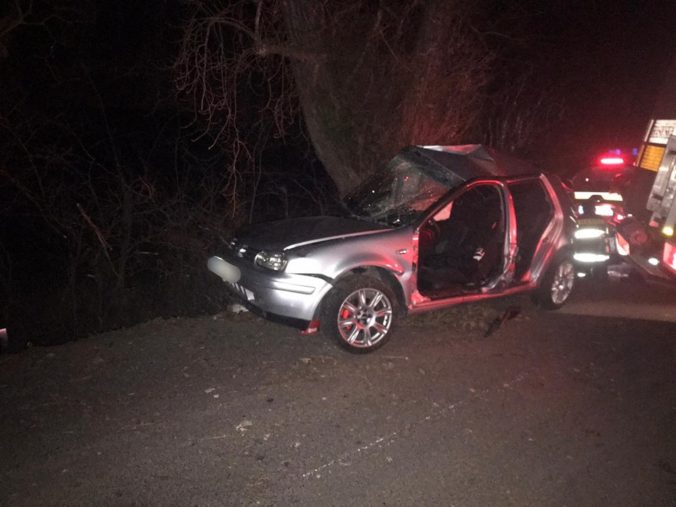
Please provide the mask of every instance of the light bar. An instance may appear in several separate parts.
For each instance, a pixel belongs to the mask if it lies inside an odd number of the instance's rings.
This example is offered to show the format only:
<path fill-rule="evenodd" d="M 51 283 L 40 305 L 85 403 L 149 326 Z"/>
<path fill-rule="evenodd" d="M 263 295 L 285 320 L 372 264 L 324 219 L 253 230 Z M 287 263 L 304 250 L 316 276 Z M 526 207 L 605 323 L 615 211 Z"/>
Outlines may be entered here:
<path fill-rule="evenodd" d="M 604 192 L 582 191 L 574 191 L 574 198 L 577 200 L 586 200 L 593 196 L 600 196 L 602 200 L 606 201 L 610 201 L 623 202 L 622 194 L 611 192 Z"/>
<path fill-rule="evenodd" d="M 624 165 L 625 163 L 624 159 L 621 157 L 602 157 L 599 161 L 601 165 L 607 166 Z"/>
<path fill-rule="evenodd" d="M 600 157 L 602 158 L 598 161 L 602 165 L 624 165 L 624 159 L 621 157 Z"/>

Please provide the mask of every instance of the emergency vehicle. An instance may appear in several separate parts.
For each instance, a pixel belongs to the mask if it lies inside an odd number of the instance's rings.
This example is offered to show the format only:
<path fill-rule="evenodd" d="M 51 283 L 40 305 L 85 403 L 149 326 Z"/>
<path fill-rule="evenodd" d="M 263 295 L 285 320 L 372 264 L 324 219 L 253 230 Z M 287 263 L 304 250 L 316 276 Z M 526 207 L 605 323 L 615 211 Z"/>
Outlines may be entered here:
<path fill-rule="evenodd" d="M 631 252 L 630 258 L 641 267 L 649 280 L 666 281 L 671 284 L 676 284 L 676 239 L 673 232 L 676 227 L 676 56 L 669 65 L 662 89 L 657 94 L 652 116 L 635 162 L 636 174 L 631 183 L 631 195 L 643 202 L 642 210 L 636 211 L 645 213 L 641 219 L 650 240 L 644 248 Z"/>
<path fill-rule="evenodd" d="M 676 119 L 656 119 L 651 122 L 641 154 L 637 162 L 638 167 L 656 171 L 652 187 L 647 200 L 646 207 L 651 214 L 648 224 L 650 233 L 654 243 L 654 247 L 647 259 L 648 264 L 655 269 L 650 270 L 650 274 L 662 278 L 668 278 L 676 282 L 676 238 L 673 233 L 676 226 Z"/>
<path fill-rule="evenodd" d="M 633 174 L 638 170 L 630 163 L 630 157 L 618 148 L 598 155 L 588 167 L 578 172 L 570 179 L 577 210 L 577 229 L 575 233 L 575 256 L 577 276 L 598 275 L 603 278 L 610 274 L 614 277 L 625 277 L 628 270 L 625 266 L 624 257 L 628 255 L 630 243 L 637 245 L 641 243 L 641 237 L 635 232 L 642 227 L 636 227 L 634 217 L 626 207 L 625 199 Z M 622 235 L 617 231 L 622 228 Z"/>

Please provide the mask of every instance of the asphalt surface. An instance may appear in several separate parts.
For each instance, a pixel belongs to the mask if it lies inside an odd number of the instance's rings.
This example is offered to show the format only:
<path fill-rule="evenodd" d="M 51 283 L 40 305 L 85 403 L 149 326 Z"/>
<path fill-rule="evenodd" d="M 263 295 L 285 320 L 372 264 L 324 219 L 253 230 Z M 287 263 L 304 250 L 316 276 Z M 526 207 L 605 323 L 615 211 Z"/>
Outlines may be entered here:
<path fill-rule="evenodd" d="M 53 348 L 32 348 L 21 354 L 0 356 L 0 505 L 223 505 L 672 506 L 676 505 L 676 292 L 626 283 L 579 291 L 563 312 L 540 312 L 523 297 L 490 306 L 470 306 L 436 316 L 418 317 L 401 324 L 394 339 L 378 352 L 362 356 L 349 355 L 321 336 L 301 336 L 295 331 L 245 314 L 156 321 Z M 520 305 L 522 313 L 485 338 L 486 325 L 507 305 Z"/>

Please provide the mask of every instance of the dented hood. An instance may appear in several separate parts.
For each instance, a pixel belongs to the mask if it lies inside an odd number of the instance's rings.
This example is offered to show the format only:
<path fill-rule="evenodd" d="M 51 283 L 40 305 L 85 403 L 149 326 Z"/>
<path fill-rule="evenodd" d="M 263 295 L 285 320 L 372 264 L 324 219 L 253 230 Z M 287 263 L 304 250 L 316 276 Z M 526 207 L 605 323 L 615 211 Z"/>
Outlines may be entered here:
<path fill-rule="evenodd" d="M 313 217 L 288 219 L 265 223 L 251 226 L 241 231 L 237 236 L 237 242 L 254 248 L 279 251 L 311 243 L 391 229 L 381 224 L 350 218 L 323 216 Z"/>

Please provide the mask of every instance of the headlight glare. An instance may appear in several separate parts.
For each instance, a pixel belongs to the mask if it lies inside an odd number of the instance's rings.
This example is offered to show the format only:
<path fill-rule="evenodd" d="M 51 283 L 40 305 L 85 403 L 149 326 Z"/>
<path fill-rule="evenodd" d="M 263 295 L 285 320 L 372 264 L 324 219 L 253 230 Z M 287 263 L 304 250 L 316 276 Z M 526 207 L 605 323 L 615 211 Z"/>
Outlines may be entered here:
<path fill-rule="evenodd" d="M 260 266 L 276 271 L 283 271 L 287 263 L 286 257 L 284 253 L 277 252 L 273 252 L 261 251 L 256 255 L 255 259 L 255 263 Z"/>
<path fill-rule="evenodd" d="M 602 237 L 605 233 L 605 231 L 601 229 L 595 228 L 582 228 L 575 231 L 574 235 L 576 239 L 593 239 Z"/>
<path fill-rule="evenodd" d="M 603 254 L 591 253 L 583 252 L 581 253 L 575 253 L 573 257 L 577 261 L 583 263 L 593 263 L 604 262 L 609 259 L 609 255 Z"/>

